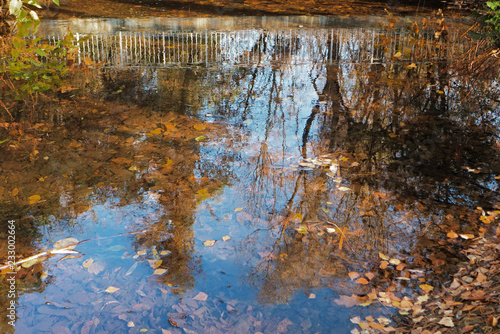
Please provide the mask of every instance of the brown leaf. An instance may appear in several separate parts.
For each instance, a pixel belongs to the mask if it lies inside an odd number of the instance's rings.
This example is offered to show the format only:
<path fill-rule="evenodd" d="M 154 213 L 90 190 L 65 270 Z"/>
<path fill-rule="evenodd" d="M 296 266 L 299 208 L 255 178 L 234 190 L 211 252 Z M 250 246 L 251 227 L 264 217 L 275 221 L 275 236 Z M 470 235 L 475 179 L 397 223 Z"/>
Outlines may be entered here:
<path fill-rule="evenodd" d="M 476 282 L 481 283 L 485 282 L 486 280 L 486 276 L 481 273 L 478 273 L 477 277 L 476 278 Z"/>
<path fill-rule="evenodd" d="M 386 269 L 389 264 L 389 262 L 387 261 L 381 261 L 381 263 L 379 267 L 382 269 Z"/>
<path fill-rule="evenodd" d="M 488 325 L 489 323 L 492 327 L 496 327 L 498 323 L 498 318 L 493 316 L 490 316 L 488 320 Z"/>
<path fill-rule="evenodd" d="M 460 331 L 461 334 L 467 333 L 468 332 L 474 329 L 474 326 L 472 325 L 467 325 L 463 327 Z"/>

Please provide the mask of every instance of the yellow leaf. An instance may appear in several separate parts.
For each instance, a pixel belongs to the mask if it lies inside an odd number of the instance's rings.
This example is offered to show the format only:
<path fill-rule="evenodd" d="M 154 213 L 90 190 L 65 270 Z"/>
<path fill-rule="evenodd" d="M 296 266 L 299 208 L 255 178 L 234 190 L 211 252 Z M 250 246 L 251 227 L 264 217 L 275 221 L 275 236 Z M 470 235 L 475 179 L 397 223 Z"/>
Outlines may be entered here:
<path fill-rule="evenodd" d="M 236 212 L 242 211 L 244 209 L 239 207 L 234 210 Z"/>
<path fill-rule="evenodd" d="M 434 287 L 430 285 L 426 284 L 423 284 L 419 286 L 424 292 L 428 293 L 434 289 Z"/>
<path fill-rule="evenodd" d="M 447 233 L 447 237 L 451 239 L 454 239 L 458 237 L 458 234 L 452 231 L 451 231 Z"/>
<path fill-rule="evenodd" d="M 91 257 L 90 259 L 85 260 L 82 265 L 83 265 L 84 268 L 87 268 L 91 266 L 94 261 Z"/>
<path fill-rule="evenodd" d="M 145 250 L 139 250 L 137 253 L 137 255 L 141 256 L 147 253 L 147 251 Z"/>
<path fill-rule="evenodd" d="M 229 236 L 223 236 L 222 239 L 223 241 L 227 241 L 231 239 L 230 238 Z"/>
<path fill-rule="evenodd" d="M 403 54 L 399 51 L 397 52 L 392 56 L 395 58 L 400 58 L 402 55 Z"/>
<path fill-rule="evenodd" d="M 37 195 L 33 195 L 29 197 L 29 204 L 34 204 L 40 201 L 41 197 L 42 196 Z"/>
<path fill-rule="evenodd" d="M 207 247 L 210 247 L 214 245 L 216 241 L 214 240 L 205 240 L 207 241 L 203 242 L 203 245 Z"/>
<path fill-rule="evenodd" d="M 104 291 L 108 293 L 113 293 L 119 290 L 119 288 L 111 286 L 110 286 Z"/>
<path fill-rule="evenodd" d="M 150 131 L 151 134 L 158 134 L 162 133 L 162 129 L 161 128 L 157 128 L 155 129 Z"/>
<path fill-rule="evenodd" d="M 197 124 L 196 124 L 192 127 L 196 130 L 201 131 L 205 129 L 206 127 L 207 126 L 201 123 Z"/>
<path fill-rule="evenodd" d="M 153 274 L 156 275 L 163 275 L 166 271 L 167 273 L 167 269 L 159 268 L 157 269 L 155 269 Z"/>
<path fill-rule="evenodd" d="M 384 260 L 389 260 L 389 258 L 385 255 L 383 253 L 379 252 L 379 257 Z"/>
<path fill-rule="evenodd" d="M 390 138 L 394 138 L 398 136 L 397 135 L 393 133 L 390 133 L 388 134 Z"/>
<path fill-rule="evenodd" d="M 398 265 L 402 262 L 398 259 L 391 259 L 390 258 L 389 263 L 394 265 Z"/>
<path fill-rule="evenodd" d="M 163 260 L 156 260 L 148 259 L 149 265 L 154 269 L 158 268 L 161 265 L 162 261 Z"/>
<path fill-rule="evenodd" d="M 13 197 L 17 196 L 19 192 L 18 188 L 14 188 L 11 193 L 11 194 Z"/>
<path fill-rule="evenodd" d="M 359 327 L 364 330 L 369 328 L 370 327 L 368 323 L 366 322 L 361 322 L 357 325 L 361 326 Z"/>

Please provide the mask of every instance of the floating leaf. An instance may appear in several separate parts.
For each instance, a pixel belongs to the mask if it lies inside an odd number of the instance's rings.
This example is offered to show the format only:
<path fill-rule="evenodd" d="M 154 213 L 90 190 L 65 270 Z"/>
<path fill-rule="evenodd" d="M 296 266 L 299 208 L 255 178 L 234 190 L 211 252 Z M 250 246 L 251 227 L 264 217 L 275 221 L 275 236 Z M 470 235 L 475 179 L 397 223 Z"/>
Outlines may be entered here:
<path fill-rule="evenodd" d="M 167 269 L 159 268 L 157 269 L 155 269 L 153 274 L 156 275 L 162 275 L 167 272 Z"/>
<path fill-rule="evenodd" d="M 227 241 L 230 240 L 230 237 L 226 235 L 227 236 L 223 236 L 222 239 L 223 241 Z"/>
<path fill-rule="evenodd" d="M 195 140 L 198 141 L 202 141 L 208 138 L 206 135 L 204 135 L 202 136 L 196 137 Z"/>
<path fill-rule="evenodd" d="M 307 227 L 305 226 L 300 226 L 300 227 L 295 229 L 298 233 L 305 234 L 309 233 L 308 232 Z"/>
<path fill-rule="evenodd" d="M 355 272 L 349 272 L 348 274 L 351 280 L 353 280 L 359 277 L 360 276 L 359 273 Z"/>
<path fill-rule="evenodd" d="M 370 282 L 366 279 L 362 277 L 358 279 L 354 282 L 365 285 L 369 283 Z"/>
<path fill-rule="evenodd" d="M 95 261 L 91 258 L 86 260 L 85 260 L 82 265 L 85 268 L 89 268 L 92 264 Z"/>
<path fill-rule="evenodd" d="M 460 237 L 467 240 L 468 239 L 473 239 L 475 236 L 472 234 L 460 234 Z"/>
<path fill-rule="evenodd" d="M 202 292 L 200 292 L 192 299 L 200 301 L 206 301 L 208 296 L 208 295 Z"/>
<path fill-rule="evenodd" d="M 88 269 L 89 273 L 96 275 L 103 271 L 105 267 L 104 266 L 102 263 L 98 263 L 94 262 Z"/>
<path fill-rule="evenodd" d="M 133 321 L 129 321 L 127 324 L 127 328 L 128 327 L 130 328 L 135 327 L 135 325 Z"/>
<path fill-rule="evenodd" d="M 370 280 L 372 280 L 375 276 L 376 275 L 371 272 L 367 272 L 366 274 L 365 272 L 365 276 Z"/>
<path fill-rule="evenodd" d="M 68 238 L 62 239 L 55 242 L 53 246 L 55 248 L 60 248 L 64 247 L 72 249 L 75 246 L 71 247 L 66 247 L 70 245 L 77 244 L 78 242 L 79 241 L 75 238 L 70 237 Z"/>
<path fill-rule="evenodd" d="M 398 259 L 391 259 L 390 258 L 389 263 L 394 265 L 398 265 L 402 262 Z"/>
<path fill-rule="evenodd" d="M 148 252 L 145 250 L 139 250 L 137 253 L 137 255 L 141 256 L 146 254 Z"/>
<path fill-rule="evenodd" d="M 236 208 L 233 210 L 236 212 L 242 211 L 244 209 L 240 207 Z"/>
<path fill-rule="evenodd" d="M 159 267 L 161 265 L 162 261 L 160 260 L 152 259 L 148 259 L 149 264 L 151 267 L 151 268 L 155 269 Z"/>
<path fill-rule="evenodd" d="M 119 290 L 119 288 L 111 286 L 110 286 L 104 291 L 108 293 L 113 293 Z"/>
<path fill-rule="evenodd" d="M 40 201 L 41 200 L 41 196 L 37 195 L 33 195 L 28 198 L 29 200 L 29 204 L 34 204 Z"/>
<path fill-rule="evenodd" d="M 421 285 L 419 286 L 424 292 L 428 293 L 434 289 L 434 287 L 430 285 L 426 284 Z"/>
<path fill-rule="evenodd" d="M 201 131 L 205 129 L 206 127 L 206 125 L 202 123 L 198 123 L 200 124 L 196 124 L 192 127 L 196 130 Z"/>
<path fill-rule="evenodd" d="M 123 249 L 124 249 L 124 247 L 120 245 L 115 245 L 109 248 L 108 249 L 108 250 L 113 251 L 119 251 Z"/>
<path fill-rule="evenodd" d="M 24 268 L 29 268 L 34 265 L 43 261 L 47 257 L 37 257 L 39 258 L 34 258 L 30 260 L 24 262 L 20 265 Z"/>
<path fill-rule="evenodd" d="M 124 276 L 127 276 L 131 274 L 136 268 L 138 263 L 136 261 L 128 270 L 125 274 Z"/>
<path fill-rule="evenodd" d="M 207 247 L 210 247 L 214 245 L 216 241 L 217 240 L 207 240 L 203 242 L 203 245 Z"/>
<path fill-rule="evenodd" d="M 387 260 L 388 262 L 389 258 L 387 256 L 380 252 L 379 253 L 379 257 L 384 260 Z"/>

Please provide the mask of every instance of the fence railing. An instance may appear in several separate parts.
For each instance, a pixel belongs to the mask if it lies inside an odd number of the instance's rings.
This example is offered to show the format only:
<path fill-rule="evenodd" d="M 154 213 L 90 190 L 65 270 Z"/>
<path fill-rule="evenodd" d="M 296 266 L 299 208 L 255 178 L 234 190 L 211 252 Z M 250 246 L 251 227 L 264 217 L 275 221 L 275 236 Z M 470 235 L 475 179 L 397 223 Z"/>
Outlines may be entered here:
<path fill-rule="evenodd" d="M 86 58 L 106 66 L 170 66 L 200 64 L 207 66 L 232 65 L 251 65 L 281 63 L 293 64 L 310 63 L 333 63 L 337 62 L 358 63 L 381 63 L 397 59 L 414 62 L 442 59 L 453 60 L 463 54 L 469 47 L 470 42 L 466 40 L 456 41 L 458 34 L 448 36 L 448 41 L 438 41 L 432 32 L 416 37 L 407 32 L 387 32 L 368 29 L 355 29 L 337 28 L 335 29 L 306 29 L 264 30 L 254 29 L 231 31 L 180 31 L 158 32 L 120 32 L 116 34 L 101 34 L 83 35 L 76 33 L 76 39 L 80 41 L 77 61 L 82 62 Z M 61 36 L 49 36 L 49 40 L 56 42 Z"/>

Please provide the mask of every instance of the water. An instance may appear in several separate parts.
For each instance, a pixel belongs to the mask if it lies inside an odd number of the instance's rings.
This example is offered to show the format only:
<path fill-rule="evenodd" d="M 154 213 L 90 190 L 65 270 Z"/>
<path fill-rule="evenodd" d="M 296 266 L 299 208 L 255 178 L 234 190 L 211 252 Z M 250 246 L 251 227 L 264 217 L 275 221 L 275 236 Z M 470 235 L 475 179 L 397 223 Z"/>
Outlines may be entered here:
<path fill-rule="evenodd" d="M 81 47 L 78 61 L 100 66 L 75 75 L 69 94 L 86 97 L 74 105 L 67 101 L 48 113 L 51 123 L 42 118 L 26 139 L 37 143 L 35 152 L 20 141 L 1 147 L 5 154 L 1 170 L 9 170 L 9 178 L 3 178 L 2 213 L 18 224 L 18 255 L 24 257 L 52 248 L 55 241 L 70 237 L 83 241 L 74 248 L 82 257 L 62 259 L 59 254 L 19 271 L 16 332 L 93 333 L 151 332 L 156 333 L 347 333 L 356 327 L 349 319 L 355 316 L 393 316 L 399 311 L 375 301 L 367 304 L 367 294 L 393 287 L 399 296 L 415 296 L 419 284 L 441 282 L 460 256 L 445 240 L 450 229 L 465 233 L 477 225 L 476 207 L 494 208 L 499 170 L 497 141 L 498 81 L 484 78 L 479 85 L 470 74 L 451 66 L 463 56 L 467 42 L 451 46 L 447 41 L 435 42 L 432 30 L 425 38 L 414 39 L 408 30 L 387 32 L 375 24 L 344 19 L 342 24 L 316 21 L 308 26 L 302 19 L 266 22 L 251 18 L 238 30 L 216 21 L 177 20 L 145 27 L 147 21 L 127 21 L 127 25 L 149 29 L 139 33 L 109 21 L 91 21 L 93 27 L 107 25 L 106 31 L 92 31 L 80 21 L 72 23 L 81 37 L 94 33 Z M 403 261 L 405 268 L 380 269 L 381 254 Z M 368 274 L 369 284 L 358 283 L 348 275 L 353 272 Z M 342 296 L 360 299 L 355 307 L 343 307 Z M 56 41 L 58 34 L 54 26 L 44 32 Z M 39 195 L 42 201 L 28 205 L 31 195 Z M 450 30 L 449 40 L 461 33 Z M 1 328 L 9 330 L 5 316 Z"/>

